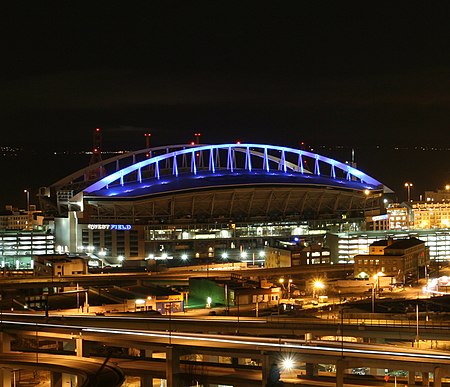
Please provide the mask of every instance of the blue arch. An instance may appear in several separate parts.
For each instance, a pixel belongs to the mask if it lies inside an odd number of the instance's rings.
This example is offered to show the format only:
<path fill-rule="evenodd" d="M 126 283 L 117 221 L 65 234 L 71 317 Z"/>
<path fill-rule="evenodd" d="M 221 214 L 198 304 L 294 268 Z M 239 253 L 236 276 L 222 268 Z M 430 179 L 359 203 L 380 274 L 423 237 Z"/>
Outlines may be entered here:
<path fill-rule="evenodd" d="M 115 182 L 123 186 L 125 182 L 125 177 L 134 175 L 137 182 L 142 182 L 142 171 L 151 169 L 154 178 L 159 180 L 163 172 L 177 178 L 181 168 L 189 170 L 192 175 L 196 175 L 200 169 L 208 170 L 213 175 L 223 169 L 232 172 L 237 169 L 243 169 L 250 172 L 256 168 L 255 161 L 259 159 L 260 170 L 267 172 L 275 169 L 279 172 L 284 173 L 312 174 L 338 180 L 357 181 L 367 185 L 368 189 L 383 188 L 385 192 L 393 192 L 377 180 L 363 172 L 349 165 L 325 156 L 303 150 L 273 145 L 247 143 L 243 144 L 231 144 L 200 145 L 163 154 L 132 164 L 101 179 L 84 189 L 84 193 L 92 193 L 108 187 Z M 241 154 L 241 161 L 237 160 L 236 154 Z M 220 158 L 220 153 L 225 153 L 225 157 Z M 226 161 L 222 166 L 221 160 Z M 311 160 L 311 165 L 306 164 Z"/>

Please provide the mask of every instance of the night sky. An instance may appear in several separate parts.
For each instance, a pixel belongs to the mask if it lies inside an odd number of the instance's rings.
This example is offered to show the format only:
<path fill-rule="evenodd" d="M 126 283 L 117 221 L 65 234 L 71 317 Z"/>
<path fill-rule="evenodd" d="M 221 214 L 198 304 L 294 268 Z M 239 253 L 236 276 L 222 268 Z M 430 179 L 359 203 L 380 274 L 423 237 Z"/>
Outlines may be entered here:
<path fill-rule="evenodd" d="M 433 172 L 433 183 L 426 189 L 434 189 L 450 177 L 450 64 L 448 8 L 446 2 L 338 2 L 334 1 L 260 2 L 101 2 L 19 2 L 5 6 L 1 26 L 2 46 L 0 102 L 1 146 L 20 146 L 38 152 L 49 149 L 90 149 L 94 127 L 103 128 L 104 149 L 137 149 L 145 147 L 144 132 L 151 132 L 153 145 L 189 142 L 196 131 L 202 132 L 202 142 L 233 142 L 237 140 L 295 146 L 301 141 L 314 145 L 338 145 L 369 148 L 375 145 L 409 147 L 421 146 L 447 148 L 446 154 L 439 153 L 438 171 Z M 37 176 L 32 170 L 14 179 L 15 190 L 49 184 L 79 167 L 65 164 L 63 171 L 50 164 L 53 174 Z M 364 171 L 383 181 L 394 182 L 394 175 L 379 176 L 383 170 L 366 170 L 374 167 L 368 162 Z M 399 179 L 420 179 L 404 165 Z M 427 162 L 429 155 L 422 154 L 423 160 L 414 160 L 419 166 Z"/>

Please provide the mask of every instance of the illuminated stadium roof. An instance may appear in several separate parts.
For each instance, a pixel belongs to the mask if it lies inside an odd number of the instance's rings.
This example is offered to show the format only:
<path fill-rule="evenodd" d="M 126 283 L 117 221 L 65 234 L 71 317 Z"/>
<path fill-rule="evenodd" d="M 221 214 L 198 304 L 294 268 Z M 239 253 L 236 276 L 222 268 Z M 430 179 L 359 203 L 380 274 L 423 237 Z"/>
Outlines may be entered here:
<path fill-rule="evenodd" d="M 377 180 L 350 165 L 308 151 L 272 145 L 234 144 L 169 146 L 148 152 L 150 157 L 137 161 L 135 155 L 128 165 L 118 168 L 120 159 L 116 157 L 116 170 L 105 174 L 92 184 L 85 184 L 81 192 L 73 198 L 72 203 L 83 202 L 85 214 L 83 219 L 91 221 L 140 222 L 145 224 L 162 222 L 175 223 L 183 219 L 203 221 L 215 221 L 226 218 L 247 221 L 275 218 L 286 219 L 290 217 L 302 219 L 338 218 L 342 215 L 361 217 L 368 213 L 375 214 L 380 212 L 382 195 L 392 191 Z M 102 165 L 102 171 L 109 170 Z"/>
<path fill-rule="evenodd" d="M 386 192 L 391 191 L 377 180 L 349 165 L 324 156 L 302 150 L 272 145 L 250 144 L 222 144 L 218 145 L 202 145 L 173 151 L 138 162 L 110 174 L 84 189 L 85 195 L 130 197 L 171 191 L 233 184 L 244 185 L 283 184 L 297 184 L 321 186 L 326 185 L 331 187 L 364 190 L 382 189 Z"/>

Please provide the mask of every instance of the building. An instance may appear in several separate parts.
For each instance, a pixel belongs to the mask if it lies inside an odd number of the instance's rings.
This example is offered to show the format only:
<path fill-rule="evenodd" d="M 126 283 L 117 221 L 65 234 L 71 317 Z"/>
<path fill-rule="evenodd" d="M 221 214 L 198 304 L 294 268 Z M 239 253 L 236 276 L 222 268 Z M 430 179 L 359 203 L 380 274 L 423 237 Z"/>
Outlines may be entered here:
<path fill-rule="evenodd" d="M 0 230 L 0 264 L 2 269 L 12 270 L 29 269 L 33 269 L 34 262 L 33 257 L 43 255 L 50 255 L 55 254 L 55 236 L 48 230 Z"/>
<path fill-rule="evenodd" d="M 412 219 L 412 228 L 417 229 L 450 228 L 450 200 L 443 200 L 441 201 L 427 201 L 413 202 L 411 203 Z"/>
<path fill-rule="evenodd" d="M 324 247 L 320 244 L 289 244 L 281 242 L 279 247 L 266 247 L 265 252 L 265 268 L 291 267 L 296 266 L 314 265 L 327 264 L 331 263 L 331 258 L 329 249 Z"/>
<path fill-rule="evenodd" d="M 228 280 L 211 278 L 189 278 L 189 307 L 198 308 L 210 308 L 221 307 L 227 310 L 231 307 L 236 308 L 241 307 L 243 311 L 246 306 L 255 306 L 256 310 L 261 309 L 266 309 L 279 304 L 282 297 L 282 288 L 271 283 L 261 281 L 261 284 L 254 284 L 251 287 L 248 282 L 244 283 L 235 277 Z"/>
<path fill-rule="evenodd" d="M 405 230 L 410 228 L 411 224 L 411 218 L 409 206 L 405 205 L 404 206 L 399 204 L 394 204 L 387 207 L 388 226 L 389 227 L 385 229 L 394 230 Z"/>
<path fill-rule="evenodd" d="M 444 188 L 436 191 L 425 191 L 424 200 L 428 202 L 431 201 L 433 202 L 450 201 L 450 184 L 446 184 Z"/>
<path fill-rule="evenodd" d="M 447 262 L 450 258 L 450 229 L 434 229 L 416 230 L 411 229 L 407 230 L 363 231 L 354 231 L 335 233 L 327 233 L 325 237 L 326 243 L 330 250 L 332 256 L 337 257 L 338 263 L 353 263 L 355 256 L 359 254 L 369 254 L 370 245 L 378 240 L 391 238 L 395 239 L 402 239 L 414 237 L 424 242 L 429 251 L 430 259 L 431 262 Z"/>
<path fill-rule="evenodd" d="M 56 255 L 48 255 L 36 256 L 34 262 L 34 269 L 35 275 L 40 275 L 60 277 L 76 275 L 88 274 L 88 263 L 87 259 L 80 257 L 71 257 L 65 254 L 58 254 Z"/>
<path fill-rule="evenodd" d="M 395 240 L 391 238 L 374 242 L 370 245 L 368 254 L 359 254 L 354 257 L 354 272 L 355 276 L 360 277 L 367 276 L 367 278 L 372 278 L 380 275 L 394 278 L 395 282 L 404 284 L 417 283 L 422 274 L 422 278 L 426 272 L 426 268 L 429 263 L 429 254 L 424 242 L 416 238 L 412 238 Z"/>
<path fill-rule="evenodd" d="M 254 144 L 223 144 L 213 145 L 191 144 L 158 147 L 116 156 L 99 162 L 105 175 L 93 180 L 86 180 L 86 168 L 40 190 L 40 207 L 55 215 L 55 236 L 62 251 L 78 252 L 83 251 L 113 259 L 138 259 L 171 257 L 175 259 L 214 259 L 226 257 L 231 260 L 252 260 L 268 247 L 273 247 L 280 241 L 290 241 L 300 236 L 323 235 L 328 231 L 365 230 L 367 218 L 385 213 L 383 195 L 392 191 L 377 180 L 347 164 L 308 151 L 272 145 Z"/>
<path fill-rule="evenodd" d="M 44 217 L 41 211 L 37 211 L 35 205 L 29 205 L 29 210 L 20 210 L 15 208 L 11 205 L 7 205 L 4 211 L 0 212 L 0 230 L 31 230 L 37 228 L 42 228 L 43 225 Z"/>

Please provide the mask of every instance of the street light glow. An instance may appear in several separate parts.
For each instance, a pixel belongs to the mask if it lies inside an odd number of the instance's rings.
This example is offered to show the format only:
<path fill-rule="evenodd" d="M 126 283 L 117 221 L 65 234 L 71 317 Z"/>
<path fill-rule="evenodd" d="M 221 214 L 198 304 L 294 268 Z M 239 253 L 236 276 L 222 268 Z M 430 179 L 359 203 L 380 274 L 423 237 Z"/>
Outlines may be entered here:
<path fill-rule="evenodd" d="M 286 371 L 290 371 L 294 368 L 295 362 L 295 361 L 292 355 L 288 354 L 282 359 L 281 364 L 281 366 L 282 370 Z"/>

